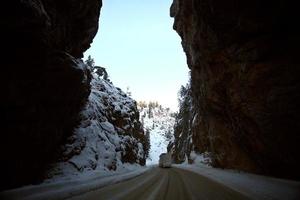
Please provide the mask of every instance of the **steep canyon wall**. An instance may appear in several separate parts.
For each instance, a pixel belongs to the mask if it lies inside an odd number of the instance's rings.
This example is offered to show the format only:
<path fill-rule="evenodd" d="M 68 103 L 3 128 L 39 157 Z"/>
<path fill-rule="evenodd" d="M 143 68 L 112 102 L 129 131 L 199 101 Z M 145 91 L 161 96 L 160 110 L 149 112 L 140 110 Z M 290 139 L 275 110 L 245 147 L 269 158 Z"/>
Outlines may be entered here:
<path fill-rule="evenodd" d="M 227 1 L 217 0 L 174 0 L 171 9 L 171 15 L 174 19 L 174 28 L 182 39 L 182 45 L 187 57 L 188 66 L 191 70 L 191 91 L 193 112 L 191 132 L 193 140 L 192 148 L 199 152 L 210 151 L 213 156 L 213 165 L 218 167 L 242 169 L 248 171 L 290 178 L 300 178 L 299 170 L 300 166 L 298 145 L 300 140 L 300 114 L 300 73 L 299 50 L 300 40 L 299 13 L 292 1 L 269 1 L 251 0 L 239 1 L 231 0 Z"/>
<path fill-rule="evenodd" d="M 15 0 L 3 2 L 0 11 L 2 59 L 1 64 L 1 97 L 0 101 L 1 119 L 0 130 L 1 134 L 0 147 L 1 167 L 0 171 L 1 181 L 1 189 L 17 186 L 26 183 L 30 183 L 40 180 L 49 163 L 56 159 L 59 151 L 59 147 L 67 137 L 71 135 L 75 126 L 80 122 L 79 114 L 90 93 L 90 73 L 80 59 L 84 51 L 88 49 L 98 29 L 98 20 L 102 3 L 98 0 L 89 0 L 85 1 L 73 0 Z"/>

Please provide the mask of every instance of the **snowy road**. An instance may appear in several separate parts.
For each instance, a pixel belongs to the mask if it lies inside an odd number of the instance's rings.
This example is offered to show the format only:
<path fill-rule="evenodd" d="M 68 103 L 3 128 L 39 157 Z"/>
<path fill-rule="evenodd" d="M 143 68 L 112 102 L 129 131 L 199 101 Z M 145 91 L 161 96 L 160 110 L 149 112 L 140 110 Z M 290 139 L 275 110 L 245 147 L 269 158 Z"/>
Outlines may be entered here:
<path fill-rule="evenodd" d="M 96 190 L 71 198 L 80 200 L 84 199 L 91 200 L 109 200 L 116 199 L 129 200 L 149 200 L 151 199 L 156 200 L 160 199 L 171 200 L 179 200 L 200 199 L 213 200 L 220 199 L 224 200 L 226 199 L 230 200 L 249 199 L 249 198 L 223 185 L 198 174 L 177 168 L 162 169 L 157 167 L 148 171 L 142 175 L 132 179 L 116 184 Z"/>

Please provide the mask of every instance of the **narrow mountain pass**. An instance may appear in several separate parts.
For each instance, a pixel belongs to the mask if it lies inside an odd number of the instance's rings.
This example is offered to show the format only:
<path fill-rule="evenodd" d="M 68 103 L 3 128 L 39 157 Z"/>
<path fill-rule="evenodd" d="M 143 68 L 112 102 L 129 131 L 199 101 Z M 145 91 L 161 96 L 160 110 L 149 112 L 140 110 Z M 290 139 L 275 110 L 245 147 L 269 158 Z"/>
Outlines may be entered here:
<path fill-rule="evenodd" d="M 230 200 L 249 199 L 249 198 L 221 184 L 215 182 L 207 178 L 192 172 L 177 168 L 169 168 L 167 169 L 155 167 L 142 175 L 127 181 L 126 181 L 90 192 L 70 198 L 71 199 L 106 200 L 118 199 L 127 200 L 125 199 L 146 200 L 154 199 L 175 200 L 203 199 L 210 200 L 219 199 Z"/>

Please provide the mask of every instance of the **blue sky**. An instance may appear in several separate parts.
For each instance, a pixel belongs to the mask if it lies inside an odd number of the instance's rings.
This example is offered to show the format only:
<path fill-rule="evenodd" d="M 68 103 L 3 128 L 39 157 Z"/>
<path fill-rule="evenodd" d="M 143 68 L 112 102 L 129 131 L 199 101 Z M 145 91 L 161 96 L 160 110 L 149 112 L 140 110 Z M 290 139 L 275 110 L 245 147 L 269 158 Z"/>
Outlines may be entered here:
<path fill-rule="evenodd" d="M 186 57 L 182 49 L 180 37 L 172 28 L 174 19 L 169 17 L 169 10 L 172 0 L 103 0 L 103 6 L 101 10 L 99 29 L 90 49 L 85 52 L 85 59 L 89 54 L 94 58 L 96 64 L 106 68 L 113 83 L 124 91 L 128 86 L 133 98 L 137 100 L 154 100 L 159 102 L 163 105 L 169 107 L 174 110 L 177 108 L 177 93 L 181 85 L 185 85 L 188 81 L 188 68 L 186 62 Z"/>

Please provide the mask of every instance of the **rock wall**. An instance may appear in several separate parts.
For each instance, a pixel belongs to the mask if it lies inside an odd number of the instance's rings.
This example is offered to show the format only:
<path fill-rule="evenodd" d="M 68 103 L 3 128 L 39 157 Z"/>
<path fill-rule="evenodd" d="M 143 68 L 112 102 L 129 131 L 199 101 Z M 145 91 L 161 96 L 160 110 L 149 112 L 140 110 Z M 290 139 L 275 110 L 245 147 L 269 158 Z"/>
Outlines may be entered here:
<path fill-rule="evenodd" d="M 0 20 L 1 28 L 0 38 L 2 51 L 0 88 L 1 92 L 0 104 L 1 122 L 0 131 L 1 135 L 0 146 L 1 167 L 0 171 L 1 181 L 1 189 L 13 187 L 23 184 L 35 182 L 41 179 L 50 162 L 56 159 L 59 151 L 59 147 L 71 133 L 80 120 L 78 115 L 90 92 L 90 74 L 87 68 L 80 61 L 84 51 L 89 47 L 98 29 L 98 22 L 101 5 L 101 0 L 89 0 L 85 1 L 75 0 L 14 0 L 3 3 L 0 10 L 1 16 Z"/>
<path fill-rule="evenodd" d="M 187 57 L 188 66 L 191 70 L 191 87 L 195 119 L 192 129 L 194 148 L 201 152 L 208 151 L 213 153 L 213 165 L 218 167 L 233 168 L 265 174 L 300 179 L 299 167 L 300 169 L 299 154 L 297 146 L 300 140 L 299 128 L 300 94 L 300 86 L 299 47 L 300 41 L 298 21 L 300 15 L 294 2 L 277 0 L 273 1 L 247 0 L 243 1 L 201 0 L 174 0 L 171 9 L 171 16 L 175 19 L 174 28 L 182 38 L 182 45 Z"/>

